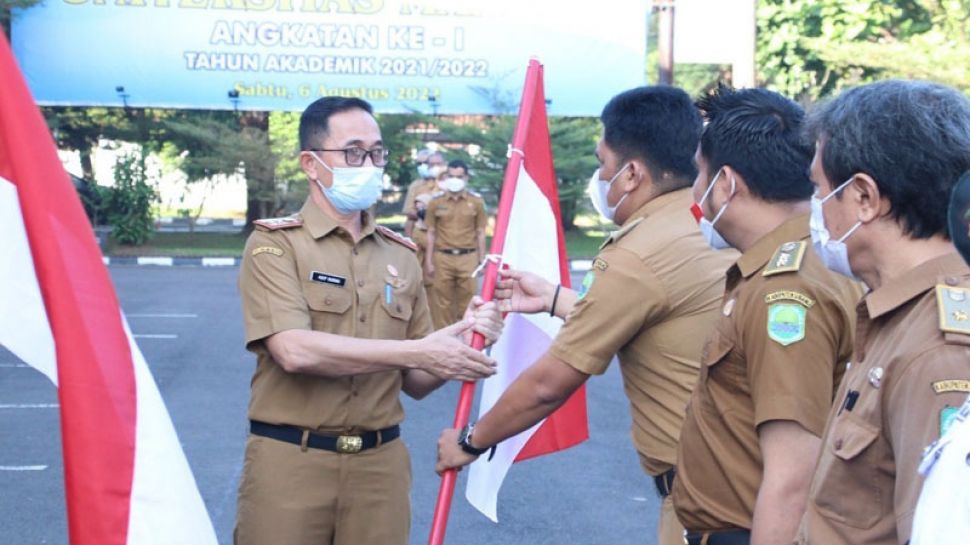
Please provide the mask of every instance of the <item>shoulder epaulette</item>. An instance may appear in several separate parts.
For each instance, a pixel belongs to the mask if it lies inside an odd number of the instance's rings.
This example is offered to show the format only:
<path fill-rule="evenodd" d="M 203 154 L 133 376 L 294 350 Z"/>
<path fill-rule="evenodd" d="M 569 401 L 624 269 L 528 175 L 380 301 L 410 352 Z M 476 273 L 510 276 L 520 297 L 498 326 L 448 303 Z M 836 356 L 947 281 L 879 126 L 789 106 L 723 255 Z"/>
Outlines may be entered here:
<path fill-rule="evenodd" d="M 950 333 L 970 334 L 970 289 L 937 284 L 936 289 L 940 330 Z"/>
<path fill-rule="evenodd" d="M 795 272 L 799 270 L 803 261 L 807 246 L 807 242 L 803 241 L 791 241 L 783 244 L 778 248 L 762 273 L 763 276 L 769 276 L 789 272 Z"/>
<path fill-rule="evenodd" d="M 411 250 L 416 252 L 418 248 L 416 244 L 411 239 L 404 236 L 391 229 L 381 225 L 377 225 L 375 230 L 386 238 L 401 245 L 406 247 Z"/>
<path fill-rule="evenodd" d="M 270 218 L 254 220 L 253 223 L 259 230 L 272 231 L 291 228 L 301 226 L 303 225 L 303 219 L 297 215 L 278 218 Z"/>
<path fill-rule="evenodd" d="M 612 242 L 617 242 L 628 233 L 645 218 L 641 217 L 620 228 L 622 229 L 611 232 L 610 236 L 606 239 L 600 247 L 602 249 Z"/>

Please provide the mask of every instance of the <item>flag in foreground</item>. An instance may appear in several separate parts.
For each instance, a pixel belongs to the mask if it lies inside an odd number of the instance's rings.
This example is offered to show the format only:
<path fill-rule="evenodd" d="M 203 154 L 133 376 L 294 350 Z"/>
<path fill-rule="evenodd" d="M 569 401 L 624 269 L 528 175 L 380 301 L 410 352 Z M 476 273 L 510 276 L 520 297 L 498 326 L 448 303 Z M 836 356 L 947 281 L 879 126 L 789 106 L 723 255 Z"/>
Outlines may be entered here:
<path fill-rule="evenodd" d="M 215 533 L 167 411 L 145 361 L 129 331 L 80 201 L 57 156 L 55 145 L 19 71 L 6 39 L 0 36 L 0 256 L 0 343 L 23 361 L 46 375 L 58 386 L 70 545 L 216 545 Z"/>
<path fill-rule="evenodd" d="M 521 150 L 512 149 L 511 154 L 521 154 L 522 161 L 510 161 L 510 168 L 519 163 L 503 251 L 503 262 L 514 268 L 534 273 L 554 284 L 570 285 L 553 162 L 545 103 L 541 64 L 533 59 L 527 73 L 518 125 L 513 142 L 523 142 Z M 504 479 L 513 462 L 565 449 L 585 440 L 588 434 L 584 385 L 557 411 L 532 428 L 499 444 L 491 461 L 484 455 L 471 465 L 465 497 L 485 515 L 497 522 L 497 495 Z M 484 382 L 479 414 L 487 412 L 516 378 L 547 350 L 562 324 L 561 320 L 542 314 L 529 315 L 509 314 L 502 337 L 492 347 L 491 355 L 499 362 L 498 373 Z"/>

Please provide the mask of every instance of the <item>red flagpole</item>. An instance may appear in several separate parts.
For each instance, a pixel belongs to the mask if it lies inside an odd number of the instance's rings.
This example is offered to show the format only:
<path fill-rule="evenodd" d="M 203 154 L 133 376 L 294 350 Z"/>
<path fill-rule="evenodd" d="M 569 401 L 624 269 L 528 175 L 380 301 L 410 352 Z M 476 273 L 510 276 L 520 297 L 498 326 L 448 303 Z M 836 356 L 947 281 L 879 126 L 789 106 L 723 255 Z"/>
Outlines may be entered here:
<path fill-rule="evenodd" d="M 544 69 L 538 60 L 533 58 L 529 61 L 517 123 L 513 138 L 503 183 L 496 220 L 495 232 L 491 242 L 490 253 L 494 255 L 502 255 L 517 181 L 524 156 L 521 150 L 524 145 L 536 95 L 536 90 Z M 436 503 L 428 545 L 443 545 L 457 476 L 457 470 L 449 470 L 443 475 Z M 468 423 L 475 391 L 475 381 L 466 381 L 462 385 L 453 424 L 453 428 L 462 428 Z M 481 296 L 486 302 L 493 299 L 499 264 L 489 259 L 486 264 Z M 472 338 L 472 347 L 478 351 L 484 348 L 484 337 L 477 333 Z"/>

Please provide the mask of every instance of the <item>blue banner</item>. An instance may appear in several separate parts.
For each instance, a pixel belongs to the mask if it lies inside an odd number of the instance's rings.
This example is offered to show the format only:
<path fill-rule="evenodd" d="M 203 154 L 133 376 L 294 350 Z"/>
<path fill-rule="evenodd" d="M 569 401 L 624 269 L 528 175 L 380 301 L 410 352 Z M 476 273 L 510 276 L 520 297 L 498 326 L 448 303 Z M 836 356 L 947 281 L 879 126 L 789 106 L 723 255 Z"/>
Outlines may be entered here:
<path fill-rule="evenodd" d="M 546 90 L 552 115 L 598 115 L 607 100 L 620 91 L 645 83 L 646 28 L 649 2 L 642 0 L 604 0 L 597 2 L 526 1 L 520 0 L 411 2 L 404 0 L 48 0 L 43 4 L 13 13 L 12 46 L 37 102 L 46 105 L 86 105 L 257 110 L 302 110 L 309 102 L 325 95 L 357 96 L 369 100 L 380 113 L 485 114 L 514 112 L 529 58 L 535 56 L 545 65 Z"/>

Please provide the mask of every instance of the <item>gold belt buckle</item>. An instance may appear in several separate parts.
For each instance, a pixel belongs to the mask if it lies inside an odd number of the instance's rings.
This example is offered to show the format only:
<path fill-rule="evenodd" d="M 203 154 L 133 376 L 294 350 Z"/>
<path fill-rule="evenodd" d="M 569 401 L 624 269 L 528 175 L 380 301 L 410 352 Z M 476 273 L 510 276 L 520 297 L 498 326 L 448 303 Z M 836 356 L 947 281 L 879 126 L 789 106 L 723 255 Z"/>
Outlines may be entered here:
<path fill-rule="evenodd" d="M 362 437 L 353 435 L 342 435 L 337 438 L 336 450 L 341 453 L 350 454 L 361 452 L 363 445 Z"/>

